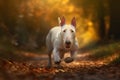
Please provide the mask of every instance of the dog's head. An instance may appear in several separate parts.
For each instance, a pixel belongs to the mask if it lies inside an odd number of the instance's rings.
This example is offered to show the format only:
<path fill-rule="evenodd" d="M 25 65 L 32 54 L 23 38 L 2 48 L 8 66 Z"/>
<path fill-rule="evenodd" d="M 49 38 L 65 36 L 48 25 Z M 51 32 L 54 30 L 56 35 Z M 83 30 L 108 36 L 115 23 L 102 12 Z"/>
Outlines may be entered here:
<path fill-rule="evenodd" d="M 59 24 L 61 27 L 61 32 L 62 40 L 64 48 L 69 49 L 72 47 L 75 41 L 76 27 L 76 21 L 75 17 L 71 20 L 71 24 L 65 24 L 65 18 L 63 17 L 61 18 L 59 18 Z"/>

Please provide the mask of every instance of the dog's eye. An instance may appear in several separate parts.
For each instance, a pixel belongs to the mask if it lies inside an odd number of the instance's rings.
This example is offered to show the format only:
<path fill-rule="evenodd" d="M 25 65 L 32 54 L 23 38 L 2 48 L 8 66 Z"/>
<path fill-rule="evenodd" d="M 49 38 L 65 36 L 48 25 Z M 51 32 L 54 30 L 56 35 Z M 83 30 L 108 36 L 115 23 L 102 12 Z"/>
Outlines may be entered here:
<path fill-rule="evenodd" d="M 74 32 L 72 29 L 71 32 Z"/>
<path fill-rule="evenodd" d="M 63 32 L 66 32 L 66 30 L 63 30 Z"/>

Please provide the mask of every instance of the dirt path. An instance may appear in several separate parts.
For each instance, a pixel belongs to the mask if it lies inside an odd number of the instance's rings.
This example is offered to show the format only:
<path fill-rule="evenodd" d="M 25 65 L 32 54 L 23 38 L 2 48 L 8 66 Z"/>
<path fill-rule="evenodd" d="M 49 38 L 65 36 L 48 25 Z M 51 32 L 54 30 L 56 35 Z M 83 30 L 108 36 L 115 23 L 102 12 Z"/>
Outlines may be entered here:
<path fill-rule="evenodd" d="M 1 61 L 0 71 L 0 80 L 33 80 L 120 80 L 120 68 L 119 70 L 120 65 L 114 66 L 116 65 L 106 65 L 106 63 L 104 61 L 100 60 L 91 60 L 89 57 L 90 53 L 79 54 L 77 58 L 74 62 L 67 64 L 64 62 L 61 63 L 63 67 L 62 69 L 58 69 L 54 67 L 54 66 L 50 69 L 45 68 L 47 64 L 47 55 L 45 54 L 38 55 L 38 54 L 29 53 L 25 53 L 24 56 L 28 57 L 32 58 L 31 59 L 24 61 L 20 62 L 16 61 L 4 60 Z M 66 56 L 68 56 L 67 54 Z"/>

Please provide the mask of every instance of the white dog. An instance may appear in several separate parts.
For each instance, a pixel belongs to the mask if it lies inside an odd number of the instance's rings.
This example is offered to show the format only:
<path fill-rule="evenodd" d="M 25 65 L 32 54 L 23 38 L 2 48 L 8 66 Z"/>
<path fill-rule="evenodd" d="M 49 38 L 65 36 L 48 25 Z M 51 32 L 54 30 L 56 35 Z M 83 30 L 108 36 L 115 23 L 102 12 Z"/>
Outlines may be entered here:
<path fill-rule="evenodd" d="M 71 56 L 71 60 L 72 58 L 71 63 L 75 58 L 75 56 L 77 52 L 78 48 L 78 43 L 77 39 L 75 35 L 76 35 L 76 21 L 75 17 L 72 19 L 71 24 L 67 25 L 69 24 L 65 24 L 65 19 L 63 16 L 62 18 L 58 18 L 59 24 L 59 26 L 57 26 L 51 29 L 48 34 L 46 38 L 46 45 L 48 49 L 48 57 L 49 55 L 48 63 L 48 67 L 51 67 L 52 63 L 51 58 L 51 53 L 53 53 L 53 57 L 55 64 L 59 65 L 61 61 L 61 60 L 64 56 L 64 53 L 69 52 L 70 52 Z"/>

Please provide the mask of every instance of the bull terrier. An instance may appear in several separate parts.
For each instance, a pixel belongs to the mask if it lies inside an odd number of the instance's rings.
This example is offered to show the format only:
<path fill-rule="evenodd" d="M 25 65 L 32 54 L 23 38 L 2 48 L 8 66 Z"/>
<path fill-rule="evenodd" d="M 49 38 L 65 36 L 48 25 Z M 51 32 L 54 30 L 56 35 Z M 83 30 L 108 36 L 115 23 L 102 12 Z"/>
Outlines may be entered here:
<path fill-rule="evenodd" d="M 71 24 L 65 24 L 65 19 L 63 16 L 62 18 L 58 18 L 59 24 L 59 26 L 53 27 L 49 32 L 46 38 L 46 44 L 48 51 L 48 67 L 51 67 L 52 65 L 51 55 L 53 52 L 53 59 L 55 64 L 60 65 L 61 60 L 64 56 L 65 53 L 68 52 L 70 53 L 70 58 L 72 59 L 66 59 L 71 61 L 65 61 L 68 62 L 72 62 L 75 58 L 78 48 L 78 42 L 76 36 L 76 20 L 74 16 L 72 20 L 71 19 Z"/>

